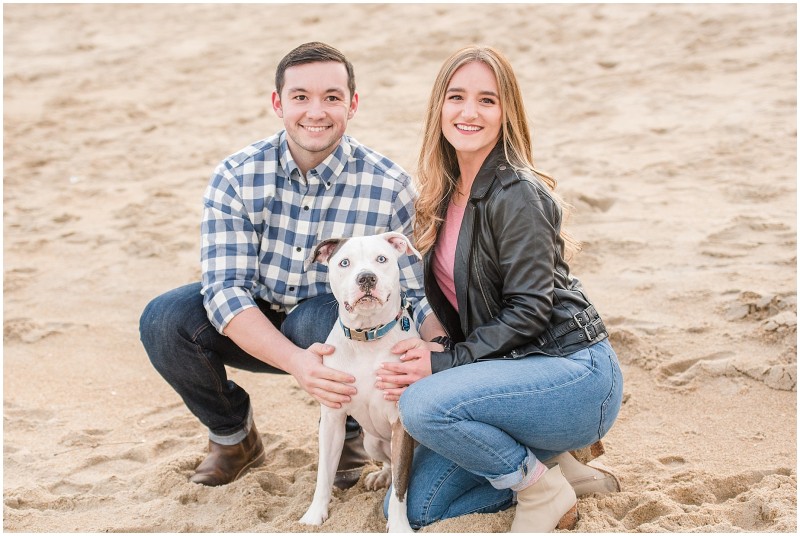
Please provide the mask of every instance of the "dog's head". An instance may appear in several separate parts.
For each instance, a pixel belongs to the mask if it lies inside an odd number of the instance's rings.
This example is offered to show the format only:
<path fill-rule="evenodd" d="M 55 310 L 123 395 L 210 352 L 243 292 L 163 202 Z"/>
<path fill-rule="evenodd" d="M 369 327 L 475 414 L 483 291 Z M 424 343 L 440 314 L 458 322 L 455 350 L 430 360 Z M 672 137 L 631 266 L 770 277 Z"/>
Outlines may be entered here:
<path fill-rule="evenodd" d="M 373 236 L 324 240 L 316 246 L 313 253 L 306 261 L 306 268 L 315 261 L 328 265 L 329 279 L 333 293 L 340 305 L 340 314 L 344 314 L 342 308 L 352 317 L 362 316 L 375 317 L 385 308 L 390 315 L 396 315 L 400 305 L 399 259 L 401 255 L 414 255 L 421 259 L 420 254 L 411 244 L 408 238 L 398 232 L 389 232 Z"/>

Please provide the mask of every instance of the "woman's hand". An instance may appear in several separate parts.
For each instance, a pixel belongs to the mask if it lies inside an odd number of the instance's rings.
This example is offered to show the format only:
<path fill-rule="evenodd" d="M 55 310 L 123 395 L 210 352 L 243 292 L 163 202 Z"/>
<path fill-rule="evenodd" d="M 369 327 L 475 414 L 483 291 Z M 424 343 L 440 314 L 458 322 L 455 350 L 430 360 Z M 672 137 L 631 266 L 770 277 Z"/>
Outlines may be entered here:
<path fill-rule="evenodd" d="M 393 354 L 400 354 L 400 362 L 384 362 L 377 372 L 377 379 L 376 386 L 384 391 L 384 399 L 392 401 L 397 401 L 408 386 L 416 381 L 432 374 L 432 370 L 430 357 L 432 349 L 439 351 L 442 346 L 435 343 L 429 343 L 417 338 L 402 340 L 394 345 L 391 350 Z"/>

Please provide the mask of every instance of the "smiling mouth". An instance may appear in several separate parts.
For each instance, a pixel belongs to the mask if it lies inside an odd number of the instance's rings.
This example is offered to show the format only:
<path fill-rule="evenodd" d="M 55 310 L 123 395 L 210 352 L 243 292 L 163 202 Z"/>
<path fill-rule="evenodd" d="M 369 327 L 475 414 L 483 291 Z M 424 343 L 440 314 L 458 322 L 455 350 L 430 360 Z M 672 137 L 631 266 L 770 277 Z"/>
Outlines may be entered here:
<path fill-rule="evenodd" d="M 456 124 L 455 127 L 457 130 L 465 132 L 476 132 L 483 129 L 481 128 L 483 127 L 472 125 L 460 124 Z"/>
<path fill-rule="evenodd" d="M 311 126 L 301 125 L 304 129 L 308 131 L 313 133 L 316 132 L 322 132 L 330 128 L 329 126 Z"/>

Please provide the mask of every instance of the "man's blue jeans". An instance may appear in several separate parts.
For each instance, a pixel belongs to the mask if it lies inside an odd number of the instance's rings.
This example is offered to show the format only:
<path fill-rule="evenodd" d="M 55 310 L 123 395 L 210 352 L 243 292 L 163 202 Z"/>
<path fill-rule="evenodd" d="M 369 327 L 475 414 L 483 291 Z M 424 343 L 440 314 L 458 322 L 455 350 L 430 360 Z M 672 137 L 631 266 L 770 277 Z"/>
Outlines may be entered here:
<path fill-rule="evenodd" d="M 605 435 L 617 417 L 621 405 L 623 381 L 616 355 L 607 339 L 565 357 L 535 356 L 513 360 L 491 360 L 460 366 L 433 374 L 409 386 L 398 401 L 402 422 L 408 431 L 420 444 L 415 452 L 408 498 L 408 515 L 412 527 L 418 528 L 442 519 L 473 513 L 496 512 L 511 506 L 515 490 L 525 485 L 525 478 L 538 460 L 545 461 L 563 452 L 590 445 Z"/>
<path fill-rule="evenodd" d="M 216 442 L 229 445 L 240 442 L 248 433 L 252 417 L 249 395 L 239 386 L 227 378 L 225 365 L 254 372 L 284 373 L 245 352 L 226 336 L 220 334 L 209 321 L 204 306 L 199 283 L 184 286 L 161 295 L 148 304 L 140 318 L 140 337 L 150 359 L 155 368 L 182 398 L 187 407 L 209 430 L 209 437 Z M 260 310 L 286 337 L 299 347 L 306 348 L 316 342 L 324 342 L 338 317 L 338 305 L 334 297 L 329 294 L 303 301 L 288 315 L 271 310 L 267 302 L 259 302 Z M 348 433 L 359 432 L 358 424 L 351 419 L 348 423 Z"/>

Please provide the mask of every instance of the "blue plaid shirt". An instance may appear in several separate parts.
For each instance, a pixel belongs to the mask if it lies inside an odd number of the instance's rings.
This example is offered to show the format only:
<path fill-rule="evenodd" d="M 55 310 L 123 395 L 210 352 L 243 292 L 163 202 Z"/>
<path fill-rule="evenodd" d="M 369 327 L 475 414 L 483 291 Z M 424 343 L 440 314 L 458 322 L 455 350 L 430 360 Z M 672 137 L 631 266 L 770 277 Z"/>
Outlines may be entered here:
<path fill-rule="evenodd" d="M 304 262 L 319 242 L 328 238 L 371 235 L 388 231 L 399 231 L 411 237 L 416 191 L 405 170 L 346 135 L 332 154 L 303 178 L 289 151 L 285 130 L 271 137 L 255 143 L 225 159 L 216 169 L 204 196 L 204 211 L 201 229 L 202 294 L 209 319 L 220 333 L 235 315 L 247 308 L 256 307 L 255 298 L 267 301 L 275 311 L 289 311 L 302 300 L 331 292 L 326 265 L 314 263 L 305 271 Z M 430 311 L 424 296 L 421 261 L 408 255 L 400 258 L 401 284 L 414 309 L 415 321 L 419 326 Z"/>

